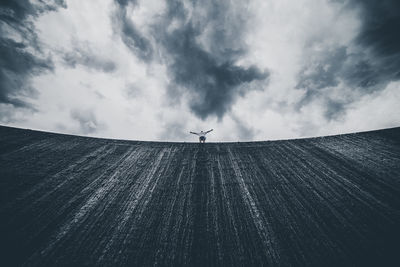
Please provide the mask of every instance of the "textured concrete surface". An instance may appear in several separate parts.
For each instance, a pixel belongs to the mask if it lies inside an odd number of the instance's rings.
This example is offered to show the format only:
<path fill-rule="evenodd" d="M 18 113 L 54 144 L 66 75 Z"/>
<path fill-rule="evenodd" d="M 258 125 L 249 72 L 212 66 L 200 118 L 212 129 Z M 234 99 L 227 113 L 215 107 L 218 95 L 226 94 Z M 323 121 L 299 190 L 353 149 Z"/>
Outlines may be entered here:
<path fill-rule="evenodd" d="M 56 266 L 106 265 L 111 266 L 357 266 L 400 266 L 400 128 L 319 138 L 264 142 L 232 143 L 166 143 L 111 140 L 70 136 L 4 127 L 0 127 L 0 225 L 1 265 Z"/>

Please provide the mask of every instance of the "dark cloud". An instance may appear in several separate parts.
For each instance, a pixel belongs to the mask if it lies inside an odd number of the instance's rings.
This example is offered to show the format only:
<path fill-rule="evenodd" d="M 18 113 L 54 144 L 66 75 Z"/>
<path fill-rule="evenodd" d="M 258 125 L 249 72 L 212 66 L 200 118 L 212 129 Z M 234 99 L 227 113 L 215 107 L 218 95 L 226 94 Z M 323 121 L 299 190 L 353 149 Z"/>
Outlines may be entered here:
<path fill-rule="evenodd" d="M 333 98 L 330 94 L 331 89 L 342 83 L 342 92 L 344 95 L 346 90 L 359 92 L 355 95 L 359 95 L 368 94 L 385 88 L 389 82 L 400 80 L 400 36 L 398 32 L 400 28 L 400 1 L 394 0 L 385 0 L 381 1 L 369 0 L 350 0 L 348 1 L 339 1 L 349 8 L 355 8 L 361 11 L 361 29 L 352 45 L 358 49 L 352 50 L 357 52 L 348 53 L 346 47 L 341 47 L 337 48 L 333 51 L 323 51 L 315 55 L 315 57 L 307 61 L 303 69 L 299 74 L 297 88 L 305 89 L 306 93 L 297 106 L 299 108 L 317 98 L 324 98 L 322 102 L 325 103 L 325 116 L 328 120 L 340 118 L 345 112 L 348 104 L 356 100 L 349 95 L 346 100 Z"/>
<path fill-rule="evenodd" d="M 341 76 L 346 83 L 350 88 L 356 89 L 360 89 L 364 93 L 368 93 L 385 88 L 388 82 L 392 80 L 384 71 L 382 73 L 379 64 L 370 59 L 364 54 L 360 53 L 361 54 L 354 54 L 348 55 L 347 59 L 344 63 L 342 67 Z"/>
<path fill-rule="evenodd" d="M 382 0 L 378 1 L 372 0 L 352 0 L 351 2 L 359 6 L 362 11 L 361 16 L 363 24 L 359 35 L 357 41 L 367 47 L 371 48 L 376 55 L 381 57 L 385 57 L 389 60 L 397 61 L 397 64 L 400 64 L 399 60 L 400 48 L 400 37 L 399 33 L 400 25 L 400 1 L 396 0 Z"/>
<path fill-rule="evenodd" d="M 88 45 L 80 44 L 82 45 L 75 45 L 73 50 L 70 52 L 66 52 L 63 57 L 65 63 L 69 66 L 74 68 L 78 65 L 82 65 L 90 69 L 106 72 L 114 72 L 116 69 L 116 64 L 111 60 L 103 58 L 92 51 Z"/>
<path fill-rule="evenodd" d="M 356 60 L 354 76 L 361 82 L 361 87 L 379 89 L 385 86 L 388 82 L 400 79 L 400 37 L 399 33 L 400 25 L 400 1 L 396 0 L 383 0 L 379 1 L 369 0 L 350 0 L 350 4 L 361 10 L 361 19 L 362 21 L 361 30 L 356 39 L 356 43 L 371 54 L 368 58 L 364 57 L 360 60 Z"/>
<path fill-rule="evenodd" d="M 169 66 L 169 70 L 174 80 L 175 84 L 189 91 L 192 95 L 190 106 L 193 112 L 201 118 L 205 118 L 210 115 L 217 115 L 220 119 L 230 107 L 238 95 L 244 95 L 250 87 L 242 86 L 255 80 L 262 80 L 267 78 L 268 74 L 259 70 L 255 67 L 245 68 L 237 66 L 232 62 L 228 61 L 221 63 L 211 54 L 203 50 L 195 43 L 195 33 L 189 26 L 179 33 L 175 32 L 172 38 L 168 38 L 164 39 L 165 45 L 173 60 Z"/>
<path fill-rule="evenodd" d="M 307 93 L 303 101 L 307 101 L 315 95 L 319 93 L 319 90 L 328 87 L 333 87 L 339 84 L 339 74 L 345 61 L 346 61 L 347 57 L 346 47 L 340 47 L 334 49 L 330 51 L 323 51 L 320 53 L 314 53 L 313 56 L 299 74 L 298 83 L 295 88 L 307 89 Z"/>
<path fill-rule="evenodd" d="M 141 59 L 149 62 L 152 58 L 153 50 L 150 41 L 143 36 L 137 29 L 131 21 L 126 18 L 126 13 L 120 16 L 124 18 L 122 26 L 122 39 L 127 46 Z"/>
<path fill-rule="evenodd" d="M 340 118 L 345 112 L 347 103 L 342 101 L 328 98 L 325 101 L 325 111 L 324 116 L 329 120 L 336 120 Z"/>
<path fill-rule="evenodd" d="M 117 9 L 113 17 L 113 22 L 115 27 L 121 36 L 122 40 L 125 44 L 136 56 L 145 61 L 150 61 L 153 56 L 153 49 L 151 43 L 147 38 L 143 36 L 130 19 L 127 15 L 127 9 L 129 4 L 136 5 L 136 1 L 132 0 L 114 0 L 117 4 Z"/>
<path fill-rule="evenodd" d="M 1 55 L 0 60 L 0 103 L 5 103 L 10 104 L 16 107 L 26 107 L 29 105 L 18 98 L 18 97 L 25 94 L 32 94 L 32 89 L 27 82 L 28 79 L 33 76 L 44 71 L 52 69 L 52 65 L 51 61 L 41 59 L 26 51 L 26 45 L 22 43 L 19 43 L 11 39 L 1 38 L 0 41 L 0 51 Z"/>
<path fill-rule="evenodd" d="M 98 122 L 98 121 L 94 113 L 90 110 L 87 110 L 73 109 L 70 114 L 72 118 L 78 122 L 80 127 L 80 133 L 87 134 L 95 133 L 98 129 L 104 127 L 104 125 Z"/>
<path fill-rule="evenodd" d="M 389 81 L 385 75 L 378 72 L 376 68 L 363 52 L 348 54 L 346 47 L 338 47 L 330 50 L 324 50 L 313 54 L 299 74 L 296 89 L 303 89 L 305 93 L 301 100 L 297 103 L 296 108 L 299 109 L 315 100 L 320 101 L 324 106 L 324 114 L 326 119 L 331 120 L 340 119 L 342 115 L 346 114 L 347 105 L 356 100 L 353 96 L 367 94 L 385 87 Z M 357 94 L 348 94 L 347 91 L 359 92 Z"/>
<path fill-rule="evenodd" d="M 342 46 L 331 50 L 324 50 L 318 53 L 315 52 L 300 72 L 298 76 L 298 81 L 296 89 L 306 89 L 306 94 L 300 102 L 300 106 L 308 103 L 315 97 L 321 96 L 327 88 L 332 88 L 337 87 L 341 81 L 345 87 L 349 89 L 361 91 L 363 93 L 369 93 L 384 88 L 391 79 L 384 70 L 380 69 L 380 63 L 362 52 L 347 54 L 347 48 Z"/>
<path fill-rule="evenodd" d="M 164 15 L 157 19 L 152 26 L 152 36 L 161 55 L 163 62 L 167 65 L 169 74 L 172 79 L 169 89 L 169 95 L 171 99 L 179 99 L 182 94 L 188 93 L 190 97 L 190 109 L 199 117 L 204 119 L 212 115 L 222 118 L 225 113 L 229 111 L 238 96 L 242 96 L 256 87 L 248 85 L 254 81 L 266 80 L 269 76 L 269 72 L 260 70 L 254 66 L 244 67 L 237 64 L 238 60 L 246 53 L 246 46 L 243 40 L 243 35 L 246 25 L 247 14 L 241 6 L 236 6 L 228 1 L 190 1 L 192 8 L 186 6 L 180 0 L 168 0 L 167 5 L 167 10 Z M 146 41 L 141 45 L 141 40 L 148 40 L 138 34 L 126 31 L 122 33 L 134 41 L 135 47 L 141 51 L 150 51 Z M 122 13 L 122 24 L 134 28 L 130 20 L 126 19 L 126 13 Z M 120 8 L 126 8 L 128 1 L 118 1 Z"/>
<path fill-rule="evenodd" d="M 191 94 L 190 108 L 198 116 L 204 119 L 211 115 L 216 115 L 219 119 L 228 111 L 238 96 L 243 95 L 254 87 L 246 86 L 253 81 L 267 79 L 269 74 L 253 66 L 247 68 L 236 65 L 237 59 L 245 53 L 245 46 L 242 42 L 242 34 L 245 29 L 245 15 L 240 13 L 234 18 L 233 7 L 226 1 L 215 2 L 211 1 L 193 2 L 193 10 L 191 16 L 180 1 L 168 1 L 168 9 L 167 14 L 163 21 L 162 26 L 158 25 L 157 30 L 157 36 L 169 58 L 168 67 L 174 82 L 173 86 L 178 86 Z M 167 29 L 173 25 L 178 25 L 170 30 Z M 176 90 L 170 90 L 171 94 Z"/>
<path fill-rule="evenodd" d="M 319 99 L 324 105 L 325 110 L 324 113 L 326 119 L 330 120 L 339 118 L 344 112 L 345 104 L 338 100 L 331 98 L 329 92 L 333 88 L 339 85 L 342 80 L 342 72 L 343 66 L 348 58 L 346 47 L 339 47 L 334 49 L 321 51 L 318 53 L 314 52 L 310 59 L 298 75 L 298 82 L 295 89 L 301 89 L 306 91 L 302 99 L 297 103 L 296 107 L 298 110 L 302 107 L 317 99 Z"/>
<path fill-rule="evenodd" d="M 65 7 L 65 3 L 59 0 L 49 3 L 42 1 L 37 1 L 34 4 L 27 0 L 14 0 L 10 1 L 1 1 L 0 4 L 0 103 L 10 104 L 16 107 L 31 107 L 27 103 L 20 99 L 21 96 L 32 95 L 35 91 L 29 84 L 30 78 L 43 72 L 48 71 L 53 69 L 52 61 L 47 57 L 42 54 L 40 48 L 32 21 L 36 17 L 45 12 L 52 11 L 60 7 Z"/>
<path fill-rule="evenodd" d="M 6 22 L 11 24 L 15 22 L 15 26 L 21 26 L 28 17 L 29 16 L 37 16 L 44 12 L 53 11 L 60 7 L 66 7 L 66 4 L 64 0 L 43 1 L 43 0 L 32 2 L 28 0 L 2 0 L 0 4 L 0 11 L 1 9 L 0 15 L 1 21 Z"/>

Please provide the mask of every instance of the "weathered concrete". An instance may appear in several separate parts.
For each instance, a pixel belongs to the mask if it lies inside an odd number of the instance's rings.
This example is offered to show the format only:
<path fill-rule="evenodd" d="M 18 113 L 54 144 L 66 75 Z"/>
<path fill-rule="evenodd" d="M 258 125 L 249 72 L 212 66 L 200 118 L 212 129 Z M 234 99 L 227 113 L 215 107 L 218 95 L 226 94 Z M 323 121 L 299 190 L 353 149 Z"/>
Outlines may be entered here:
<path fill-rule="evenodd" d="M 400 221 L 400 128 L 320 138 L 264 142 L 232 143 L 165 143 L 109 140 L 62 135 L 4 127 L 0 127 L 0 236 L 2 266 L 25 265 L 44 266 L 119 265 L 140 266 L 196 266 L 268 266 L 378 266 L 399 265 Z"/>

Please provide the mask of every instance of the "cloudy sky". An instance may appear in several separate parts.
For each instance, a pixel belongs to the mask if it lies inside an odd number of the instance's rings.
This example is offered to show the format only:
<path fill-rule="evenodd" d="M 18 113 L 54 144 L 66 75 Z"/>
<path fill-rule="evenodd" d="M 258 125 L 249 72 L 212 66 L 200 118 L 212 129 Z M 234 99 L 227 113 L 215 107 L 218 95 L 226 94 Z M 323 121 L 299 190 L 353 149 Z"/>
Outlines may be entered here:
<path fill-rule="evenodd" d="M 209 137 L 209 141 L 234 141 L 282 139 L 333 134 L 400 126 L 400 0 L 255 0 L 251 1 L 141 0 L 8 0 L 0 2 L 0 124 L 19 127 L 74 134 L 115 138 L 145 140 L 197 141 L 187 132 L 211 128 L 215 130 Z"/>

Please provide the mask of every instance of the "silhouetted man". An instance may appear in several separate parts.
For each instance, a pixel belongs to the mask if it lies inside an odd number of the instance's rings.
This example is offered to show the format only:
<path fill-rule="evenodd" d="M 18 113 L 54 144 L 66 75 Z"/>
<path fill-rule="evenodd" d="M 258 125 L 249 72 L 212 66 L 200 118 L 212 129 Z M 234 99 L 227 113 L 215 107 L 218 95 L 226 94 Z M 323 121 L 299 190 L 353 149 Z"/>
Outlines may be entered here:
<path fill-rule="evenodd" d="M 195 135 L 199 136 L 199 142 L 201 143 L 205 143 L 206 137 L 205 137 L 207 133 L 211 132 L 212 131 L 214 130 L 212 129 L 208 131 L 205 131 L 207 132 L 202 131 L 198 133 L 194 132 L 190 132 L 191 134 L 195 134 Z"/>

